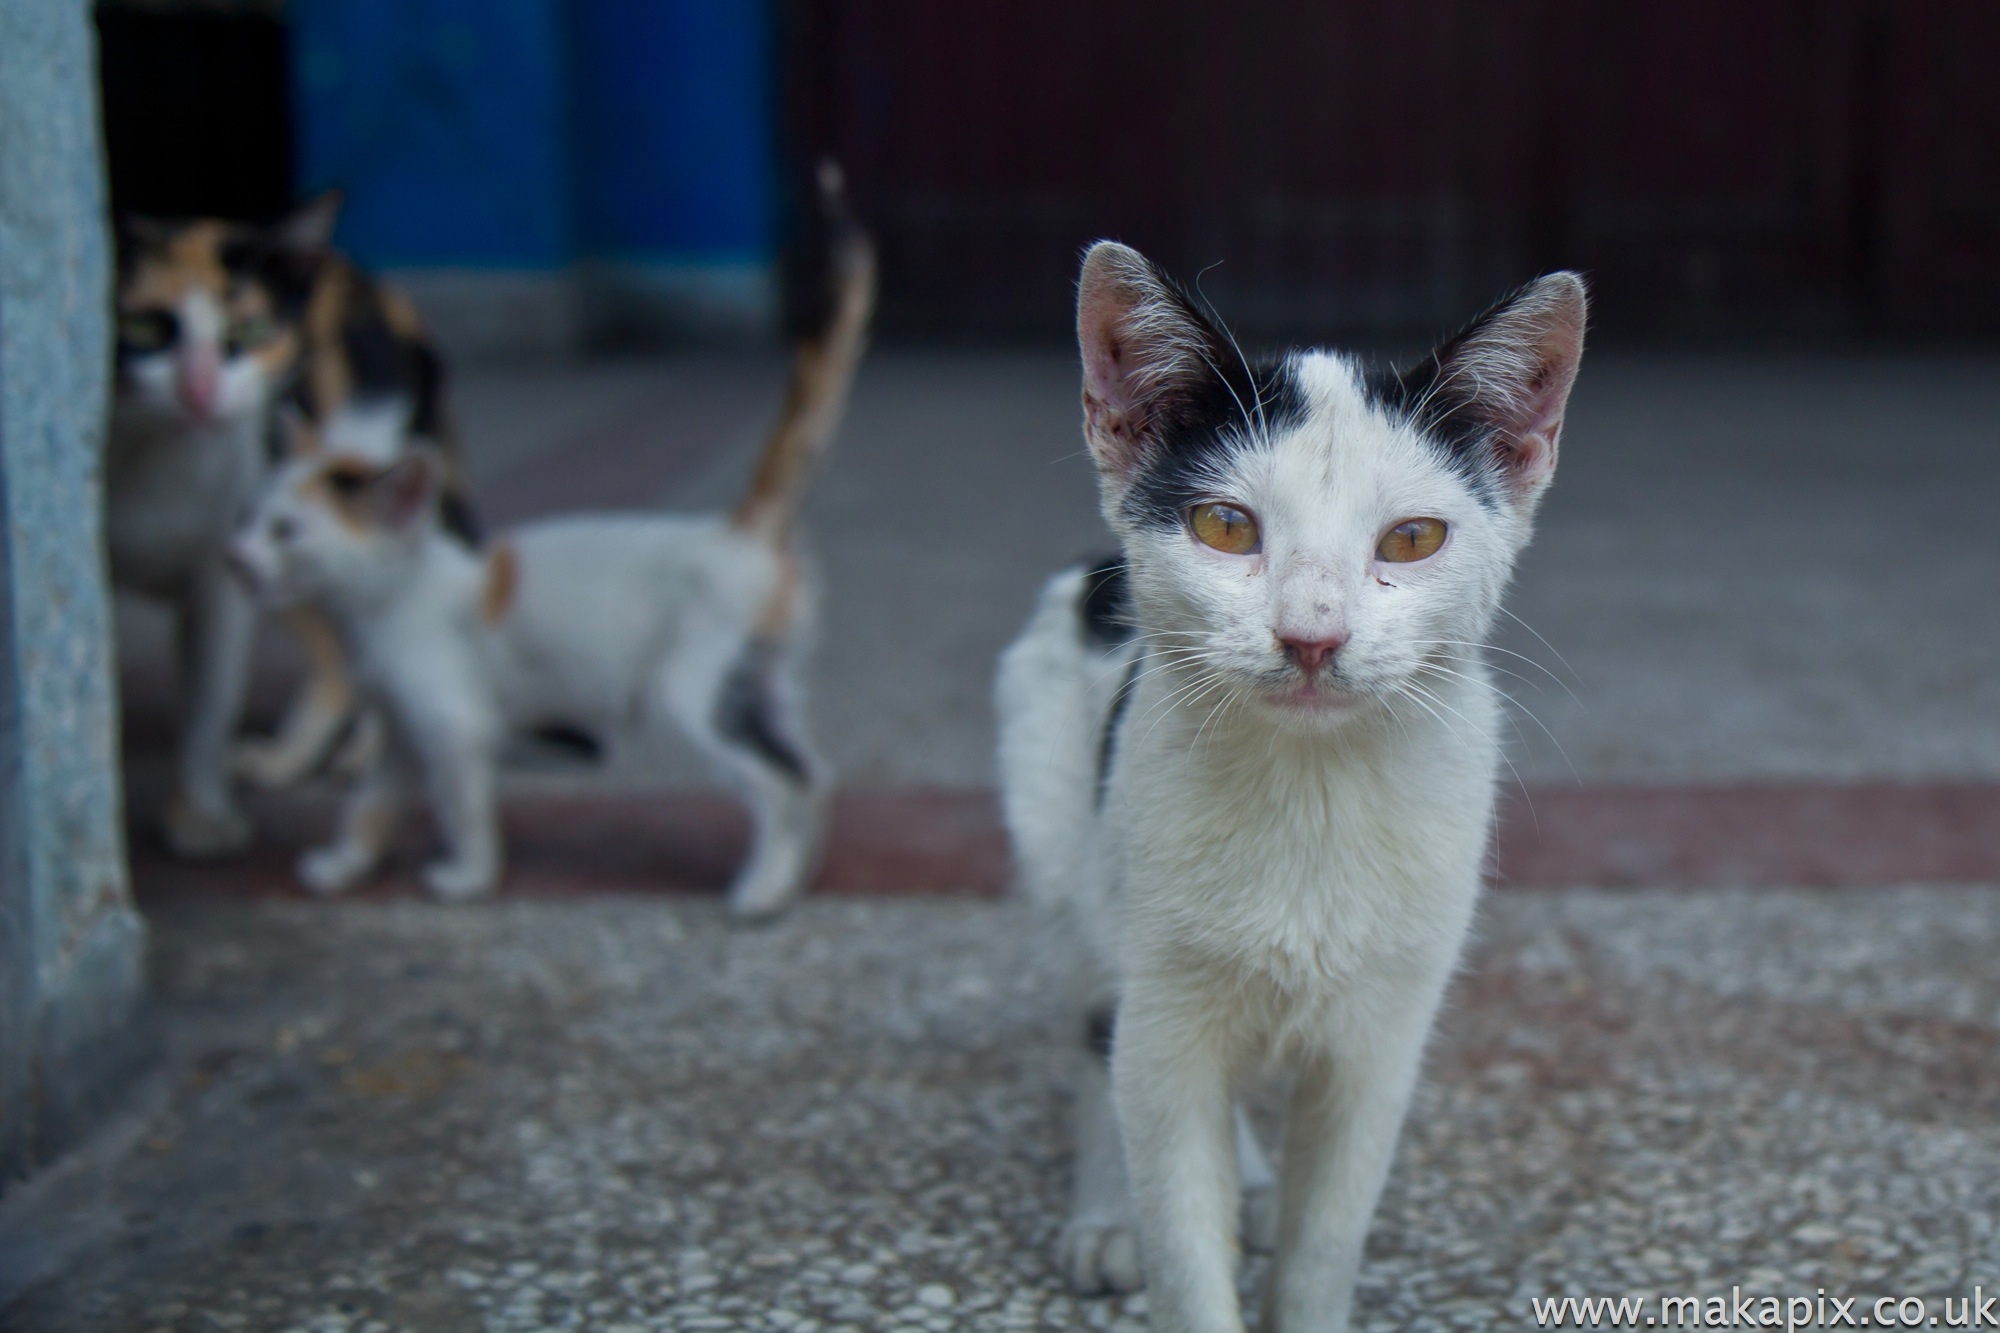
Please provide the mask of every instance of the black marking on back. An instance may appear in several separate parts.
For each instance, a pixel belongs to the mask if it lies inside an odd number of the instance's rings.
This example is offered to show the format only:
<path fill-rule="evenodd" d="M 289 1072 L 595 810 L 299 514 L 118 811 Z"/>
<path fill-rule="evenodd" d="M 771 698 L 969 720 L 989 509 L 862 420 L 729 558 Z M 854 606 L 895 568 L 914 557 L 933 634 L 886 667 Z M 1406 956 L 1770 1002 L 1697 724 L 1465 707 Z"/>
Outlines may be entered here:
<path fill-rule="evenodd" d="M 794 781 L 804 785 L 809 779 L 804 755 L 782 731 L 772 687 L 778 647 L 769 641 L 752 640 L 726 679 L 717 698 L 715 716 L 717 728 L 724 737 L 752 752 Z"/>
<path fill-rule="evenodd" d="M 1084 1038 L 1087 1049 L 1108 1062 L 1111 1057 L 1115 1041 L 1116 1021 L 1116 1008 L 1105 1005 L 1092 1008 L 1086 1015 Z"/>
<path fill-rule="evenodd" d="M 575 759 L 595 763 L 603 758 L 604 746 L 600 739 L 591 732 L 569 723 L 555 722 L 536 727 L 531 734 L 535 742 Z"/>
<path fill-rule="evenodd" d="M 1095 643 L 1108 646 L 1124 642 L 1132 636 L 1133 629 L 1130 619 L 1130 595 L 1126 564 L 1122 554 L 1106 554 L 1089 558 L 1084 576 L 1084 592 L 1078 606 L 1085 638 Z"/>
<path fill-rule="evenodd" d="M 1112 762 L 1115 755 L 1118 734 L 1136 687 L 1144 653 L 1135 653 L 1114 696 L 1099 739 L 1095 797 L 1096 806 L 1101 809 L 1107 797 Z"/>
<path fill-rule="evenodd" d="M 455 489 L 447 489 L 439 495 L 439 520 L 445 532 L 456 538 L 467 547 L 476 550 L 482 542 L 482 527 L 470 503 L 464 495 Z"/>

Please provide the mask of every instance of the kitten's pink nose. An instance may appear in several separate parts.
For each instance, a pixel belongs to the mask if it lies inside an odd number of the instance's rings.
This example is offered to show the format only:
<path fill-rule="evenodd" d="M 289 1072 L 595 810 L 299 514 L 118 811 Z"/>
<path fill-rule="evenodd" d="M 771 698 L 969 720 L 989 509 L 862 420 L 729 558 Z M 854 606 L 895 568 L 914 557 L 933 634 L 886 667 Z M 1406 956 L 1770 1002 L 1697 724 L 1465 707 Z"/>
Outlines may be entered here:
<path fill-rule="evenodd" d="M 178 389 L 183 402 L 194 416 L 205 419 L 213 412 L 219 392 L 220 367 L 213 357 L 190 356 L 181 362 Z"/>
<path fill-rule="evenodd" d="M 1311 676 L 1317 673 L 1321 667 L 1332 659 L 1346 641 L 1346 635 L 1333 635 L 1326 637 L 1309 639 L 1305 638 L 1281 637 L 1280 642 L 1285 653 L 1306 675 Z"/>

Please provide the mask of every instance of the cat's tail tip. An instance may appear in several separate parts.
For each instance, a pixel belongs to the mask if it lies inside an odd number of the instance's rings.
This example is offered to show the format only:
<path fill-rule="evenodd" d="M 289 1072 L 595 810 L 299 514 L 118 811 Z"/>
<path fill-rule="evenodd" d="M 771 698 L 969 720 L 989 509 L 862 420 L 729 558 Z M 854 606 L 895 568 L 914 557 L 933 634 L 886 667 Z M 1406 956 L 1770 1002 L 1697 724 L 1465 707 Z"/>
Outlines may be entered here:
<path fill-rule="evenodd" d="M 851 384 L 865 351 L 877 290 L 877 260 L 872 238 L 851 211 L 843 169 L 831 158 L 823 158 L 816 167 L 817 208 L 827 241 L 823 267 L 827 289 L 818 326 L 798 343 L 783 414 L 767 440 L 749 489 L 732 517 L 736 527 L 775 543 L 783 540 L 811 477 L 812 467 L 838 428 Z"/>

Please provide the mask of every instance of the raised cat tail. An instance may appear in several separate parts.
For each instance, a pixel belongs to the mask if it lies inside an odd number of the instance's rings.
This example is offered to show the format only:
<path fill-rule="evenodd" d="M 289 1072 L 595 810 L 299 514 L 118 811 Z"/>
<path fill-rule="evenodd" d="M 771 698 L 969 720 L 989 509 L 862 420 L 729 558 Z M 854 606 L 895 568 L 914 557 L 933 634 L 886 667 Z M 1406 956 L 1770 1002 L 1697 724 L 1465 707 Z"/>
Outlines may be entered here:
<path fill-rule="evenodd" d="M 838 427 L 852 380 L 863 356 L 875 301 L 877 269 L 873 242 L 848 208 L 842 171 L 832 160 L 822 160 L 818 173 L 819 206 L 828 235 L 827 290 L 823 323 L 798 345 L 782 416 L 766 442 L 749 489 L 731 517 L 735 527 L 775 544 L 782 542 L 804 494 L 814 464 Z"/>

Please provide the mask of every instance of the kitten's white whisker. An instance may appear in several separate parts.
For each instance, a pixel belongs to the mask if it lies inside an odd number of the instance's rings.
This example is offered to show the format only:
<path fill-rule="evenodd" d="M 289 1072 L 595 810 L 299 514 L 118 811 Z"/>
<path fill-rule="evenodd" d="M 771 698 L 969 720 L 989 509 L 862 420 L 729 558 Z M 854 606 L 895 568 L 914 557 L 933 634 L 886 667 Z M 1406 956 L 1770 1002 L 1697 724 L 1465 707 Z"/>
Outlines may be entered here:
<path fill-rule="evenodd" d="M 1553 653 L 1555 654 L 1562 666 L 1581 682 L 1582 678 L 1555 647 L 1531 625 L 1505 606 L 1500 604 L 1497 609 L 1524 628 Z"/>
<path fill-rule="evenodd" d="M 1525 715 L 1539 727 L 1555 747 L 1569 769 L 1574 780 L 1581 784 L 1580 776 L 1561 742 L 1537 714 L 1519 701 L 1515 696 L 1491 682 L 1428 661 L 1420 665 L 1419 670 L 1428 670 L 1460 679 L 1488 690 L 1506 702 L 1512 710 Z M 1516 733 L 1525 746 L 1525 737 L 1521 736 L 1518 724 L 1514 724 Z"/>
<path fill-rule="evenodd" d="M 1492 663 L 1477 655 L 1468 656 L 1463 654 L 1441 652 L 1427 655 L 1429 660 L 1444 660 L 1505 675 L 1536 691 L 1540 695 L 1546 696 L 1547 691 L 1538 681 L 1508 668 Z"/>
<path fill-rule="evenodd" d="M 1211 709 L 1189 743 L 1187 759 L 1191 763 L 1195 747 L 1200 743 L 1203 733 L 1220 712 L 1229 707 L 1238 697 L 1241 687 L 1236 687 L 1229 690 L 1220 702 Z"/>
<path fill-rule="evenodd" d="M 1476 735 L 1480 735 L 1479 729 L 1460 713 L 1414 682 L 1405 681 L 1402 688 L 1409 692 L 1409 696 L 1421 704 L 1427 699 L 1466 722 Z M 1533 807 L 1532 796 L 1524 779 L 1517 767 L 1506 754 L 1504 748 L 1496 745 L 1495 750 L 1502 762 L 1506 764 L 1530 809 L 1531 819 L 1535 819 L 1535 827 L 1539 836 L 1539 824 Z M 1481 736 L 1490 743 L 1492 738 Z M 1445 720 L 1439 716 L 1439 720 L 1442 724 Z M 1455 737 L 1457 732 L 1453 729 Z"/>
<path fill-rule="evenodd" d="M 1208 313 L 1213 324 L 1230 344 L 1245 374 L 1246 382 L 1256 403 L 1256 416 L 1254 421 L 1226 377 L 1207 356 L 1205 350 L 1201 354 L 1202 360 L 1230 392 L 1253 442 L 1267 446 L 1270 442 L 1268 423 L 1264 415 L 1262 395 L 1248 361 L 1234 336 L 1210 304 Z M 1204 274 L 1224 261 L 1217 261 L 1201 271 L 1195 279 L 1195 291 L 1201 295 L 1200 280 Z M 1202 294 L 1203 302 L 1207 304 L 1207 298 Z"/>
<path fill-rule="evenodd" d="M 1583 702 L 1560 676 L 1532 657 L 1492 643 L 1443 639 L 1431 641 L 1442 646 L 1470 647 L 1478 650 L 1499 653 L 1522 661 L 1545 673 L 1568 694 L 1573 701 L 1583 707 Z"/>
<path fill-rule="evenodd" d="M 1228 682 L 1218 671 L 1211 670 L 1195 677 L 1193 681 L 1158 701 L 1138 721 L 1151 720 L 1151 725 L 1138 744 L 1143 747 L 1153 732 L 1175 709 L 1193 706 L 1214 689 Z"/>
<path fill-rule="evenodd" d="M 1519 744 L 1524 748 L 1529 744 L 1515 716 L 1517 712 L 1525 715 L 1539 727 L 1555 746 L 1575 778 L 1576 772 L 1561 744 L 1542 720 L 1518 701 L 1514 696 L 1491 682 L 1430 662 L 1420 664 L 1418 669 L 1461 681 L 1485 690 L 1503 700 L 1510 707 L 1502 711 Z"/>

